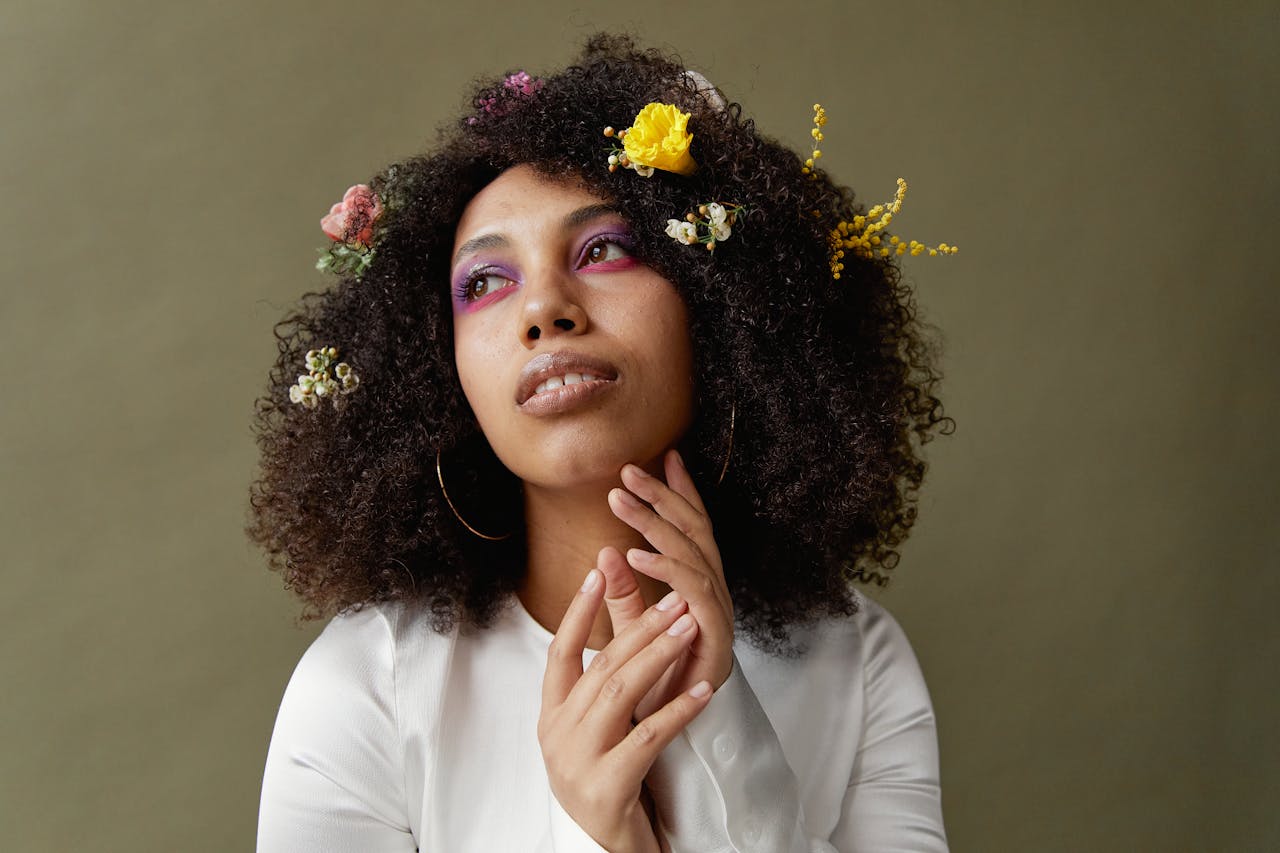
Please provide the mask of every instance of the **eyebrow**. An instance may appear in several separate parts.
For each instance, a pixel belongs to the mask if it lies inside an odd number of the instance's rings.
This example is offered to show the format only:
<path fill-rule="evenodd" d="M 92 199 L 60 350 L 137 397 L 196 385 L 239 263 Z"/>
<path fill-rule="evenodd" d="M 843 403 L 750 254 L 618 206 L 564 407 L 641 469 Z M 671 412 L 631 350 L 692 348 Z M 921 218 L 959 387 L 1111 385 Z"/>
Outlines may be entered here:
<path fill-rule="evenodd" d="M 567 214 L 561 222 L 560 229 L 564 231 L 571 231 L 605 215 L 620 215 L 616 207 L 601 203 L 582 207 Z M 456 265 L 463 256 L 485 250 L 508 246 L 510 241 L 503 234 L 486 234 L 464 242 L 455 253 L 452 264 Z"/>

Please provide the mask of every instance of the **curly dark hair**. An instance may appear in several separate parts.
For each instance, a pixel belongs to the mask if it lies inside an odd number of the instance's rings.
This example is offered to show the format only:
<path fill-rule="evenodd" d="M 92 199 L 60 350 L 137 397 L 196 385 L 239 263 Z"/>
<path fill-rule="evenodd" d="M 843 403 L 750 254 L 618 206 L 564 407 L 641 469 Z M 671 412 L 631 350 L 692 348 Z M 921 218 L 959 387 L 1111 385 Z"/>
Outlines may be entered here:
<path fill-rule="evenodd" d="M 251 488 L 249 534 L 305 603 L 304 618 L 315 618 L 377 602 L 409 598 L 429 609 L 435 629 L 490 624 L 526 570 L 519 483 L 493 457 L 462 392 L 453 359 L 449 258 L 456 224 L 470 199 L 505 169 L 527 163 L 545 175 L 576 181 L 617 208 L 632 228 L 640 257 L 676 285 L 688 308 L 696 375 L 695 422 L 680 444 L 713 520 L 741 630 L 762 648 L 784 648 L 793 625 L 857 609 L 852 582 L 885 583 L 916 516 L 917 495 L 926 471 L 920 446 L 955 426 L 935 396 L 937 350 L 894 261 L 847 256 L 838 282 L 829 267 L 828 235 L 835 223 L 864 211 L 851 194 L 820 171 L 809 177 L 796 153 L 761 135 L 735 102 L 725 106 L 705 95 L 677 58 L 639 48 L 626 37 L 596 35 L 574 65 L 548 77 L 536 93 L 492 81 L 475 91 L 472 115 L 443 130 L 434 153 L 389 166 L 370 182 L 387 207 L 376 226 L 373 262 L 358 280 L 349 273 L 325 292 L 311 293 L 276 327 L 279 355 L 254 418 L 262 468 Z M 697 171 L 691 176 L 607 171 L 605 126 L 622 126 L 652 101 L 674 103 L 689 113 Z M 362 384 L 337 407 L 310 409 L 290 403 L 288 391 L 310 348 L 332 345 L 358 371 Z M 671 240 L 662 225 L 712 199 L 746 206 L 730 241 L 713 253 Z M 441 495 L 435 468 L 442 449 L 450 497 L 468 522 L 481 531 L 516 533 L 502 542 L 482 541 L 462 526 Z M 716 485 L 731 440 L 728 474 Z"/>

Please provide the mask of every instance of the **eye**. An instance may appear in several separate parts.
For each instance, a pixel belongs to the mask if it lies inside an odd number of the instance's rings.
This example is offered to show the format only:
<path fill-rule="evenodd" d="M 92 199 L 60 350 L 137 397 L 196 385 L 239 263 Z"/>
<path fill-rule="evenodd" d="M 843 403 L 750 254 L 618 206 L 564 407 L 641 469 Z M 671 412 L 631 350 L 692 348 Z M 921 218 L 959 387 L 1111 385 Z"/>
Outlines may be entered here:
<path fill-rule="evenodd" d="M 593 239 L 585 248 L 583 255 L 583 263 L 587 266 L 619 260 L 631 257 L 631 251 L 629 246 L 616 237 L 605 236 Z"/>
<path fill-rule="evenodd" d="M 470 275 L 461 285 L 459 296 L 464 302 L 470 302 L 478 300 L 511 285 L 512 281 L 505 276 L 494 271 L 478 270 Z"/>

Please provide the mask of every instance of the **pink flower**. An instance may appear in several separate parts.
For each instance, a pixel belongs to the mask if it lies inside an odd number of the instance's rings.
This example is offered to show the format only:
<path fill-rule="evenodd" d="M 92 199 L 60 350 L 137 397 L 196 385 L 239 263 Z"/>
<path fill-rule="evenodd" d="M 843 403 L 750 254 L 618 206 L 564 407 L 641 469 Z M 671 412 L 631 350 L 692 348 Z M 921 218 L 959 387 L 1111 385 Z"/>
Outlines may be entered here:
<path fill-rule="evenodd" d="M 325 234 L 335 241 L 369 247 L 372 238 L 373 226 L 382 211 L 382 204 L 379 198 L 367 185 L 357 184 L 348 189 L 339 203 L 333 205 L 328 215 L 321 219 L 321 227 Z"/>
<path fill-rule="evenodd" d="M 502 84 L 502 88 L 522 97 L 529 97 L 534 95 L 544 87 L 545 81 L 541 78 L 533 78 L 524 70 L 507 75 Z M 484 114 L 503 115 L 509 110 L 511 104 L 499 104 L 500 91 L 490 90 L 491 94 L 484 95 L 476 100 L 477 115 L 469 117 L 467 121 L 468 126 L 477 124 Z"/>
<path fill-rule="evenodd" d="M 527 96 L 533 95 L 543 88 L 545 82 L 540 78 L 532 78 L 526 71 L 520 71 L 507 76 L 504 81 L 503 86 L 520 94 Z"/>

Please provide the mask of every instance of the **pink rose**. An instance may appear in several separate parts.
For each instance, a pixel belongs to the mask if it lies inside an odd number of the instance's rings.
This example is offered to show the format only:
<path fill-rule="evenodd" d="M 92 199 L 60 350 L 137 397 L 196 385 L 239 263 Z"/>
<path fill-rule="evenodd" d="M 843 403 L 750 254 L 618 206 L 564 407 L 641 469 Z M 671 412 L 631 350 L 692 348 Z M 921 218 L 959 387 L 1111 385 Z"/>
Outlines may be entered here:
<path fill-rule="evenodd" d="M 349 188 L 344 195 L 342 201 L 334 205 L 327 216 L 321 220 L 321 227 L 325 234 L 335 241 L 362 245 L 368 247 L 372 238 L 373 225 L 382 212 L 382 204 L 379 198 L 367 185 L 359 184 Z"/>

